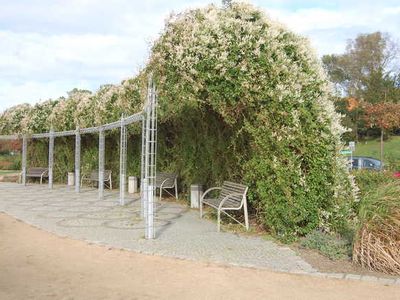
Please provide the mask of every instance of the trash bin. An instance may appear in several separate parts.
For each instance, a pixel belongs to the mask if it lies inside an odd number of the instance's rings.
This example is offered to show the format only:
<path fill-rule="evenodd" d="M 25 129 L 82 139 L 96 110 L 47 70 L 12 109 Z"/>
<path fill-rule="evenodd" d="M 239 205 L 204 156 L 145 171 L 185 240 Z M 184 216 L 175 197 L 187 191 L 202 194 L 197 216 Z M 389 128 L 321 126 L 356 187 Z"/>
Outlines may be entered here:
<path fill-rule="evenodd" d="M 138 181 L 137 177 L 133 176 L 129 176 L 128 179 L 128 193 L 133 194 L 138 192 Z"/>
<path fill-rule="evenodd" d="M 190 186 L 190 198 L 191 208 L 199 208 L 200 199 L 202 195 L 203 191 L 203 186 L 200 184 L 194 184 Z"/>
<path fill-rule="evenodd" d="M 75 179 L 75 175 L 74 172 L 68 172 L 68 181 L 67 185 L 70 186 L 74 186 Z"/>

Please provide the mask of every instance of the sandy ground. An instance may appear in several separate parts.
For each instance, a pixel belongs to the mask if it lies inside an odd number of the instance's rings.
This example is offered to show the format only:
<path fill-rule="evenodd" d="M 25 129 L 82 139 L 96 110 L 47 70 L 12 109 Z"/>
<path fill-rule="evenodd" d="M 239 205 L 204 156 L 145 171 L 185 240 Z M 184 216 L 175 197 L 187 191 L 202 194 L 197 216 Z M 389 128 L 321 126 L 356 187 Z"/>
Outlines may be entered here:
<path fill-rule="evenodd" d="M 400 299 L 400 286 L 387 286 L 366 282 L 325 279 L 306 276 L 277 273 L 264 270 L 231 267 L 151 256 L 94 245 L 53 235 L 16 220 L 4 214 L 0 214 L 0 299 Z"/>

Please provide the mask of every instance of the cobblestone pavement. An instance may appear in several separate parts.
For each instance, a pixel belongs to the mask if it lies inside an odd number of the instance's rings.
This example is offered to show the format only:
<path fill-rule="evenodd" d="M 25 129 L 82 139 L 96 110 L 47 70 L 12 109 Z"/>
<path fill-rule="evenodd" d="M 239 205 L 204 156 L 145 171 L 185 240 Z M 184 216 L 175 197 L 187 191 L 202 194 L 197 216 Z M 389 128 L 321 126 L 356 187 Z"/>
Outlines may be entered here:
<path fill-rule="evenodd" d="M 124 206 L 119 205 L 117 192 L 106 191 L 104 200 L 98 200 L 97 190 L 91 189 L 84 189 L 80 194 L 76 194 L 73 190 L 63 186 L 55 186 L 54 190 L 49 190 L 46 185 L 29 185 L 25 187 L 14 183 L 0 183 L 0 210 L 25 222 L 54 233 L 61 235 L 139 252 L 187 259 L 269 269 L 299 273 L 317 272 L 289 248 L 279 246 L 273 242 L 257 237 L 245 237 L 236 234 L 216 231 L 216 224 L 211 221 L 199 218 L 198 212 L 178 203 L 168 202 L 157 203 L 157 211 L 155 219 L 156 233 L 156 240 L 144 240 L 144 224 L 140 217 L 140 204 L 139 195 L 129 196 L 130 203 Z"/>

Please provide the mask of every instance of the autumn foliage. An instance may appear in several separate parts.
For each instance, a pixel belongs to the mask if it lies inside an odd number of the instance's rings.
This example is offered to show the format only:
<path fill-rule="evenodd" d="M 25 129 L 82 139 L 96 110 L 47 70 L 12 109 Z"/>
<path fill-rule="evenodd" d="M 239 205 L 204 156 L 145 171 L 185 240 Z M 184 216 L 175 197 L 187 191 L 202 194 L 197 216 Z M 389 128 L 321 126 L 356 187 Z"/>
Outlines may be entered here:
<path fill-rule="evenodd" d="M 351 98 L 347 98 L 347 106 L 346 108 L 348 112 L 349 110 L 349 112 L 354 110 L 358 108 L 360 103 L 359 102 L 356 98 L 350 97 Z"/>
<path fill-rule="evenodd" d="M 368 127 L 376 127 L 381 129 L 388 130 L 400 127 L 400 103 L 382 102 L 374 104 L 364 104 L 365 118 Z"/>

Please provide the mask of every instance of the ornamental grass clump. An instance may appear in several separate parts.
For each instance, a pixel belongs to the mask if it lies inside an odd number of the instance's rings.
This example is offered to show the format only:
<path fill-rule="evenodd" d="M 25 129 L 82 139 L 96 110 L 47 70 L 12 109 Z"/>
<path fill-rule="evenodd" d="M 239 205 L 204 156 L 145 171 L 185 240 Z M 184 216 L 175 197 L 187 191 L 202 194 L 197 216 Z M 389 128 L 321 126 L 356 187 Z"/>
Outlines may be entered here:
<path fill-rule="evenodd" d="M 391 182 L 376 189 L 376 190 L 369 193 L 363 198 L 360 204 L 359 217 L 359 229 L 355 239 L 353 251 L 353 261 L 363 267 L 373 270 L 395 275 L 400 275 L 400 182 Z"/>

